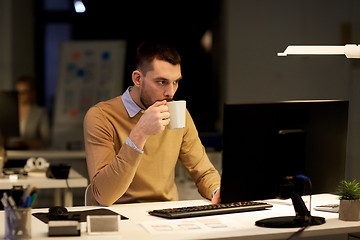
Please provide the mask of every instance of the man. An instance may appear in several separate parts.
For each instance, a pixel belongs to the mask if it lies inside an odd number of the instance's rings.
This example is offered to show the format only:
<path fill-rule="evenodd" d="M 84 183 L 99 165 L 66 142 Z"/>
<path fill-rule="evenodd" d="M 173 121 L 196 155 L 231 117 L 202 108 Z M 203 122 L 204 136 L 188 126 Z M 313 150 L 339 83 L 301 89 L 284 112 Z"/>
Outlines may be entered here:
<path fill-rule="evenodd" d="M 35 92 L 34 79 L 29 76 L 22 76 L 16 81 L 15 88 L 18 93 L 19 114 L 20 132 L 20 139 L 14 139 L 12 143 L 14 148 L 36 149 L 40 149 L 48 147 L 50 140 L 50 126 L 47 112 L 45 108 L 37 105 L 35 98 L 36 93 Z"/>
<path fill-rule="evenodd" d="M 191 175 L 195 182 L 201 195 L 218 203 L 219 199 L 220 176 L 209 160 L 202 145 L 193 121 L 188 111 L 186 113 L 186 127 L 182 129 L 170 130 L 166 127 L 169 123 L 169 114 L 166 102 L 171 101 L 178 88 L 178 84 L 182 77 L 180 64 L 181 58 L 176 50 L 166 45 L 147 42 L 143 42 L 137 50 L 137 63 L 136 70 L 131 74 L 134 86 L 127 89 L 123 95 L 96 105 L 90 108 L 84 119 L 84 133 L 87 162 L 93 196 L 99 204 L 106 206 L 116 203 L 177 200 L 178 194 L 175 182 L 175 165 L 179 158 Z"/>

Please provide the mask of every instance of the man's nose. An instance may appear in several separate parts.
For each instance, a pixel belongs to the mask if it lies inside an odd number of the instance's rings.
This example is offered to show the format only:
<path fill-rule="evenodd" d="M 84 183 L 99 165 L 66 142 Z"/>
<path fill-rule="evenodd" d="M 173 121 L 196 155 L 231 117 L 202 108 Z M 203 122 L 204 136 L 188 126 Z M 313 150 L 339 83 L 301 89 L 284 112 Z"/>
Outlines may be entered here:
<path fill-rule="evenodd" d="M 173 85 L 172 84 L 168 84 L 168 85 L 165 90 L 164 94 L 166 98 L 173 98 L 173 97 L 175 93 L 175 89 Z"/>

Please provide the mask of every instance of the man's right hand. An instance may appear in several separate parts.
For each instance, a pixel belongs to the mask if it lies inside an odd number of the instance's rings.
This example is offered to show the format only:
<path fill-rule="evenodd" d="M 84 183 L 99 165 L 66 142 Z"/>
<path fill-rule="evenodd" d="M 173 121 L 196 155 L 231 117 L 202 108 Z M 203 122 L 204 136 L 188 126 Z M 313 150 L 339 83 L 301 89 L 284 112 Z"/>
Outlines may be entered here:
<path fill-rule="evenodd" d="M 142 149 L 145 143 L 147 138 L 152 135 L 155 135 L 163 131 L 169 123 L 169 119 L 170 115 L 168 108 L 166 104 L 166 100 L 156 102 L 145 111 L 143 115 L 135 126 L 130 133 L 129 137 L 133 143 L 138 147 L 136 148 Z"/>

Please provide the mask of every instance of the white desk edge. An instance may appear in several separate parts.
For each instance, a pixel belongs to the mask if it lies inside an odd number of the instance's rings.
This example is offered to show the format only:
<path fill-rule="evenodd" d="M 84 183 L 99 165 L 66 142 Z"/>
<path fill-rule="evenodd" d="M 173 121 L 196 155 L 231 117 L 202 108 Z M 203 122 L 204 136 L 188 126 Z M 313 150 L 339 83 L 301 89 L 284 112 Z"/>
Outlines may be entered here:
<path fill-rule="evenodd" d="M 299 229 L 295 228 L 285 229 L 279 229 L 263 228 L 255 226 L 255 221 L 260 219 L 277 216 L 293 215 L 294 211 L 292 206 L 284 204 L 274 204 L 273 208 L 269 210 L 222 215 L 224 217 L 239 224 L 239 228 L 227 231 L 220 231 L 204 233 L 191 234 L 174 232 L 167 234 L 151 234 L 141 226 L 141 223 L 152 221 L 163 221 L 161 222 L 172 221 L 148 215 L 147 211 L 149 210 L 161 208 L 200 205 L 210 203 L 205 200 L 195 200 L 191 201 L 156 202 L 152 203 L 130 204 L 114 205 L 108 208 L 123 215 L 129 217 L 129 220 L 123 220 L 120 224 L 120 233 L 112 235 L 107 234 L 105 239 L 117 239 L 121 236 L 123 240 L 132 239 L 228 239 L 273 239 L 286 238 Z M 301 233 L 301 236 L 306 237 L 327 236 L 360 231 L 360 221 L 351 222 L 339 221 L 337 213 L 332 213 L 312 211 L 312 216 L 321 216 L 326 218 L 326 223 L 318 226 L 311 226 Z M 48 226 L 33 216 L 32 221 L 32 239 L 40 239 L 47 238 Z M 338 196 L 327 194 L 322 194 L 318 195 L 314 195 L 312 203 L 313 207 L 320 204 L 338 203 Z M 82 233 L 81 237 L 76 239 L 84 239 L 93 238 L 86 231 L 86 223 L 81 224 Z M 88 210 L 98 207 L 75 207 L 67 209 L 70 211 Z M 4 211 L 0 211 L 0 222 L 4 223 Z M 33 212 L 47 212 L 49 209 L 34 209 Z M 4 236 L 4 229 L 0 229 L 0 236 Z M 53 239 L 69 239 L 66 237 L 57 237 Z M 100 236 L 93 236 L 94 240 Z M 210 216 L 204 218 L 212 218 Z"/>

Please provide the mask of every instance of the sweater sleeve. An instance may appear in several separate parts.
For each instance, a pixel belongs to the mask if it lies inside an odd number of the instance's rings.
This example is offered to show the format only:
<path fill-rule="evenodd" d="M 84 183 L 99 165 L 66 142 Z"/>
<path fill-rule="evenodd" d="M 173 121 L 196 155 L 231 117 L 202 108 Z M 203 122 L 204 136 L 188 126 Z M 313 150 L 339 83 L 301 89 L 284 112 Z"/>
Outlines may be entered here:
<path fill-rule="evenodd" d="M 187 117 L 186 122 L 186 126 L 182 146 L 181 145 L 180 159 L 182 163 L 190 174 L 194 180 L 197 186 L 199 193 L 204 197 L 211 200 L 213 191 L 220 187 L 220 176 L 218 172 L 210 161 L 207 155 L 199 137 L 194 123 L 188 111 L 186 113 Z"/>
<path fill-rule="evenodd" d="M 92 192 L 95 198 L 101 205 L 108 206 L 112 204 L 120 198 L 127 190 L 135 174 L 141 159 L 142 154 L 133 148 L 126 144 L 122 145 L 118 153 L 115 153 L 113 140 L 114 134 L 113 129 L 100 108 L 94 105 L 87 113 L 84 119 L 84 134 L 86 153 L 86 157 Z"/>

